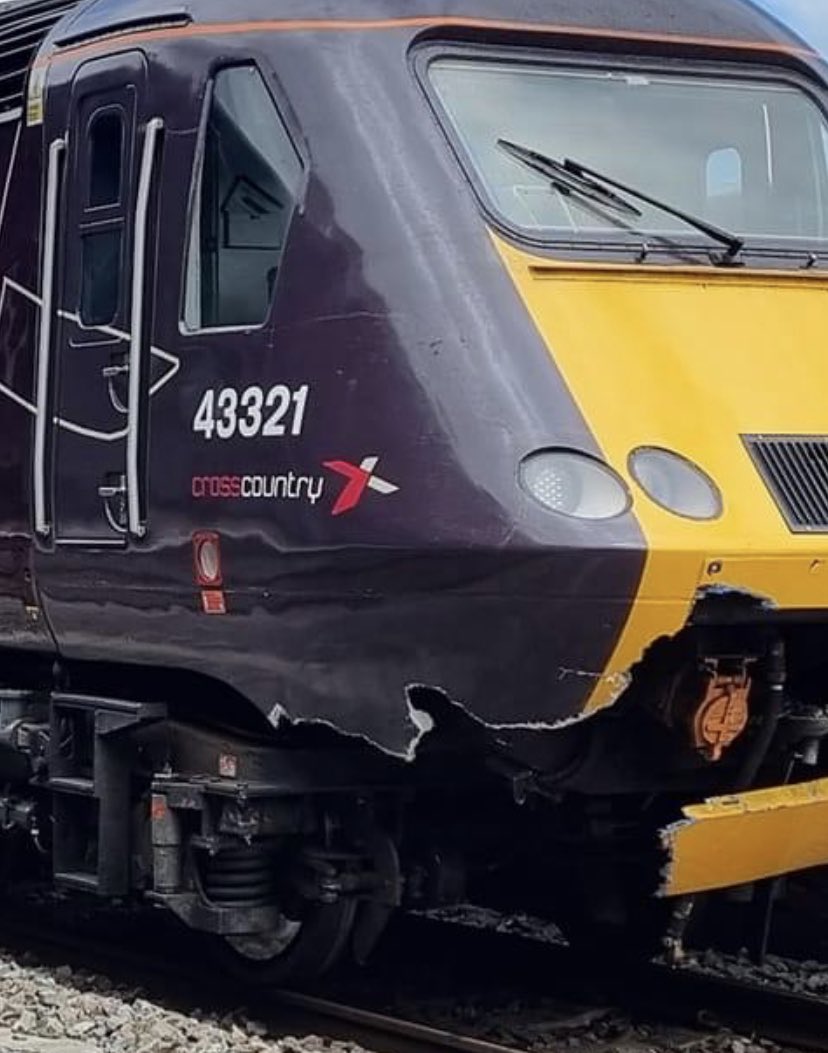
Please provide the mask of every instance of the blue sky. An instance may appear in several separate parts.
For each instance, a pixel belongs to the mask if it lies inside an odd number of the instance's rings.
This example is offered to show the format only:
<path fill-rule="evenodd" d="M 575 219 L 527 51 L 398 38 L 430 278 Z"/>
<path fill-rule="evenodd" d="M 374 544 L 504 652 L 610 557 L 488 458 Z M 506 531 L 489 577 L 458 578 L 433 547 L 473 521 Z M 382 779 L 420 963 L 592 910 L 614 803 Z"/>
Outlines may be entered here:
<path fill-rule="evenodd" d="M 828 55 L 828 2 L 824 0 L 755 0 L 758 4 L 786 22 L 812 45 L 820 49 L 824 54 Z"/>

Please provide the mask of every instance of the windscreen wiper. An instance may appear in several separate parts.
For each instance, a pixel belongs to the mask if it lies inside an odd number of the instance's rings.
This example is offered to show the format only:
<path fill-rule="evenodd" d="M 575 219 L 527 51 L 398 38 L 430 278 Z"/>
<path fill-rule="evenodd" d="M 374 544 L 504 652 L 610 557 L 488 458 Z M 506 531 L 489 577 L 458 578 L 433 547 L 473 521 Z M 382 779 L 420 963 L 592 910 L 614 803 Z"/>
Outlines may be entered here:
<path fill-rule="evenodd" d="M 596 181 L 569 169 L 563 164 L 547 156 L 499 137 L 497 143 L 506 152 L 528 167 L 547 177 L 557 190 L 566 196 L 575 194 L 593 201 L 603 206 L 640 219 L 642 215 L 640 210 Z"/>
<path fill-rule="evenodd" d="M 708 222 L 614 179 L 571 159 L 567 158 L 561 163 L 545 155 L 500 138 L 497 144 L 512 156 L 534 170 L 546 175 L 557 189 L 566 194 L 576 193 L 619 210 L 619 202 L 639 217 L 643 214 L 607 187 L 612 188 L 677 218 L 725 246 L 727 251 L 718 261 L 727 264 L 733 263 L 745 248 L 743 239 Z M 605 201 L 601 201 L 596 192 L 601 192 L 606 196 Z"/>

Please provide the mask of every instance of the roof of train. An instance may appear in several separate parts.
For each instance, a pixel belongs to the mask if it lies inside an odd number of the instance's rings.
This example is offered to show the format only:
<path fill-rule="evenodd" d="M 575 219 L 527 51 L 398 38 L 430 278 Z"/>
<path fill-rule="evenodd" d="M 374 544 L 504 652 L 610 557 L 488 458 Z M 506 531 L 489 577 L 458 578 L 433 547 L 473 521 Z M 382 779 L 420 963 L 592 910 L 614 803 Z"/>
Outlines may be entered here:
<path fill-rule="evenodd" d="M 748 0 L 236 0 L 229 11 L 225 0 L 88 0 L 63 19 L 53 41 L 59 44 L 131 24 L 146 24 L 179 16 L 200 24 L 296 21 L 334 28 L 347 22 L 394 23 L 416 23 L 442 19 L 468 23 L 517 23 L 612 33 L 749 42 L 753 44 L 802 45 L 798 38 Z"/>

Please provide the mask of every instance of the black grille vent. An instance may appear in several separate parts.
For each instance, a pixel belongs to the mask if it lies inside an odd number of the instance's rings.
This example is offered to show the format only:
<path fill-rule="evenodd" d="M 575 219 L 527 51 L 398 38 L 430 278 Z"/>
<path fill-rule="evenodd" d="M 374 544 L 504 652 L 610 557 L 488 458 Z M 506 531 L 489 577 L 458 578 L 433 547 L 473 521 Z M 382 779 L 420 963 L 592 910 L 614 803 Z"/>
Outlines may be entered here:
<path fill-rule="evenodd" d="M 31 62 L 38 48 L 48 32 L 62 16 L 77 6 L 78 0 L 25 0 L 0 5 L 0 120 L 4 115 L 20 110 L 22 106 L 27 74 Z"/>
<path fill-rule="evenodd" d="M 828 532 L 828 437 L 816 436 L 744 436 L 746 445 L 790 528 L 795 532 Z"/>

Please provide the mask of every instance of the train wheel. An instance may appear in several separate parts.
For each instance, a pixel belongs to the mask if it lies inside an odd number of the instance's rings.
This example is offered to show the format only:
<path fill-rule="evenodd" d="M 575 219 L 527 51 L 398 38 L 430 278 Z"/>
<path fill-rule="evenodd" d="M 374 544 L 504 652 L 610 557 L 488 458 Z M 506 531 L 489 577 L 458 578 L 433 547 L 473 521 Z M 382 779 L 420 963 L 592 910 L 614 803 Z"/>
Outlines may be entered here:
<path fill-rule="evenodd" d="M 353 926 L 357 905 L 354 899 L 342 899 L 335 903 L 308 905 L 305 916 L 295 920 L 284 917 L 278 929 L 266 933 L 247 936 L 231 936 L 212 940 L 221 964 L 233 975 L 249 983 L 272 986 L 317 977 L 331 969 L 345 952 Z"/>

